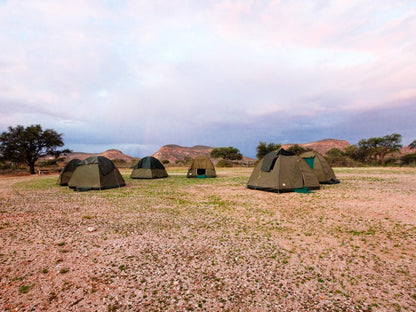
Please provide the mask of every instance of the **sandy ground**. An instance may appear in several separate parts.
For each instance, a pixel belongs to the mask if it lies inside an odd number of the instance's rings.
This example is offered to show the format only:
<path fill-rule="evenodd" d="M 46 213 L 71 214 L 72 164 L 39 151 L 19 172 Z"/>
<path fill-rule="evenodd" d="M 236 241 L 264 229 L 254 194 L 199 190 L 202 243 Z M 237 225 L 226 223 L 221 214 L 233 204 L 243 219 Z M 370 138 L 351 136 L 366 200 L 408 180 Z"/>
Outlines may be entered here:
<path fill-rule="evenodd" d="M 176 171 L 169 178 L 153 181 L 131 180 L 126 177 L 127 188 L 78 193 L 55 184 L 57 176 L 0 177 L 0 311 L 416 311 L 416 171 L 412 169 L 340 169 L 335 171 L 342 184 L 323 187 L 312 194 L 285 193 L 279 194 L 250 190 L 244 186 L 252 169 L 221 170 L 217 179 L 186 179 Z"/>

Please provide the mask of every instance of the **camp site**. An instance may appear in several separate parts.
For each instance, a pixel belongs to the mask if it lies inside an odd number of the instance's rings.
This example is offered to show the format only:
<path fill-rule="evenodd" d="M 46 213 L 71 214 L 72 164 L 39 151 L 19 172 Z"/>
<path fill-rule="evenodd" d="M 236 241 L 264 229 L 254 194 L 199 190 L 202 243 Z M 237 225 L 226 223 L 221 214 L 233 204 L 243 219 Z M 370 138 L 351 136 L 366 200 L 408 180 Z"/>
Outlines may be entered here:
<path fill-rule="evenodd" d="M 81 1 L 0 0 L 0 312 L 412 312 L 416 312 L 416 0 L 307 0 L 235 0 L 177 1 L 131 0 Z"/>
<path fill-rule="evenodd" d="M 415 229 L 416 176 L 414 168 L 331 168 L 340 184 L 316 184 L 317 178 L 308 177 L 313 182 L 308 192 L 289 190 L 263 190 L 270 187 L 270 176 L 266 176 L 264 186 L 256 189 L 260 182 L 257 177 L 293 165 L 296 172 L 309 170 L 299 163 L 301 158 L 281 151 L 273 153 L 255 167 L 214 168 L 216 178 L 187 178 L 192 167 L 166 167 L 168 177 L 162 178 L 134 178 L 130 167 L 117 170 L 112 163 L 97 157 L 78 163 L 74 182 L 60 186 L 60 173 L 42 175 L 0 176 L 1 212 L 0 217 L 1 259 L 0 308 L 5 311 L 58 311 L 62 310 L 103 311 L 178 311 L 279 311 L 283 310 L 300 311 L 324 310 L 339 311 L 372 311 L 413 310 L 415 301 Z M 302 188 L 297 175 L 289 179 L 291 188 Z M 99 162 L 107 172 L 104 176 L 98 171 Z M 280 172 L 280 180 L 290 173 Z"/>

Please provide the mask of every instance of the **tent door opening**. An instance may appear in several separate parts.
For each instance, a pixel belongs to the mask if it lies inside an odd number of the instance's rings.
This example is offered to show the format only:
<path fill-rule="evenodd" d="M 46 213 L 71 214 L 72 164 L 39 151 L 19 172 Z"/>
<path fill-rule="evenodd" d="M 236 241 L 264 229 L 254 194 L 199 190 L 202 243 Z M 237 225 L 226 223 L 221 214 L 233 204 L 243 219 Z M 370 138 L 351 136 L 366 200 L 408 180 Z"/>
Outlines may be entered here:
<path fill-rule="evenodd" d="M 205 175 L 206 174 L 206 170 L 204 169 L 197 169 L 197 173 L 198 177 L 200 175 Z"/>

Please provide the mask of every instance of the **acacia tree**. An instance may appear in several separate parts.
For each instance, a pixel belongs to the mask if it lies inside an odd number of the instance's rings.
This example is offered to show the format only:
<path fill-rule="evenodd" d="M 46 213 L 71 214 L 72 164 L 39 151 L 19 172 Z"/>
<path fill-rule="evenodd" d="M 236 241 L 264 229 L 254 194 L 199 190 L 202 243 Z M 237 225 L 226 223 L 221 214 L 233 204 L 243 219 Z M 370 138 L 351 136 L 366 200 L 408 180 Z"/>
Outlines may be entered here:
<path fill-rule="evenodd" d="M 395 133 L 381 137 L 375 137 L 367 139 L 363 139 L 359 141 L 358 146 L 358 153 L 360 160 L 366 161 L 379 159 L 382 165 L 386 164 L 385 163 L 385 159 L 386 155 L 394 152 L 399 151 L 402 146 L 400 143 L 401 141 L 401 135 Z"/>
<path fill-rule="evenodd" d="M 10 126 L 7 131 L 3 132 L 0 137 L 0 153 L 5 160 L 13 161 L 27 164 L 29 166 L 31 175 L 35 173 L 35 163 L 40 157 L 45 156 L 56 150 L 56 148 L 64 145 L 62 138 L 62 134 L 58 134 L 55 130 L 51 129 L 42 130 L 41 125 L 32 125 L 25 128 L 19 125 L 14 128 Z"/>
<path fill-rule="evenodd" d="M 240 160 L 244 157 L 243 156 L 237 148 L 233 147 L 218 147 L 220 148 L 215 148 L 210 152 L 210 156 L 214 158 L 222 158 L 225 160 Z"/>
<path fill-rule="evenodd" d="M 399 151 L 402 146 L 400 143 L 401 141 L 402 136 L 400 134 L 392 133 L 394 134 L 384 136 L 381 141 L 378 147 L 378 152 L 382 165 L 386 164 L 385 163 L 385 157 L 386 155 L 394 152 Z"/>
<path fill-rule="evenodd" d="M 57 159 L 62 155 L 66 156 L 67 155 L 73 152 L 71 151 L 73 150 L 68 149 L 65 149 L 61 150 L 53 150 L 48 153 L 49 155 L 54 156 L 55 159 Z"/>
<path fill-rule="evenodd" d="M 256 156 L 258 159 L 262 159 L 265 155 L 272 151 L 277 150 L 281 147 L 281 144 L 270 143 L 268 144 L 265 142 L 260 141 L 258 146 L 257 147 L 257 152 Z"/>

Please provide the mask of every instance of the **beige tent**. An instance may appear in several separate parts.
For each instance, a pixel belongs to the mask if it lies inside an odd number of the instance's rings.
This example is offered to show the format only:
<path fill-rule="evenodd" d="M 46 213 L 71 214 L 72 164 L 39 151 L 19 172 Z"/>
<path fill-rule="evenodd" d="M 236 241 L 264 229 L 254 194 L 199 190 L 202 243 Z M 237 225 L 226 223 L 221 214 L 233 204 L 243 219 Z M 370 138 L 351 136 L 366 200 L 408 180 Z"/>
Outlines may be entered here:
<path fill-rule="evenodd" d="M 192 163 L 189 169 L 188 168 L 187 178 L 214 178 L 216 177 L 216 173 L 215 168 L 213 164 L 209 158 L 206 155 L 202 154 L 195 157 L 195 158 Z"/>
<path fill-rule="evenodd" d="M 254 189 L 281 193 L 279 192 L 298 191 L 303 192 L 314 189 L 319 189 L 319 182 L 306 162 L 300 157 L 284 150 L 282 149 L 268 153 L 255 167 L 248 181 L 247 188 Z"/>
<path fill-rule="evenodd" d="M 68 183 L 69 187 L 79 191 L 96 190 L 100 190 L 125 186 L 125 182 L 119 171 L 110 159 L 102 156 L 93 156 L 84 160 L 74 171 L 71 178 Z"/>
<path fill-rule="evenodd" d="M 315 151 L 309 151 L 304 153 L 299 156 L 305 160 L 312 170 L 312 171 L 316 176 L 321 184 L 335 184 L 340 182 L 336 177 L 334 172 L 324 157 L 319 153 Z"/>

